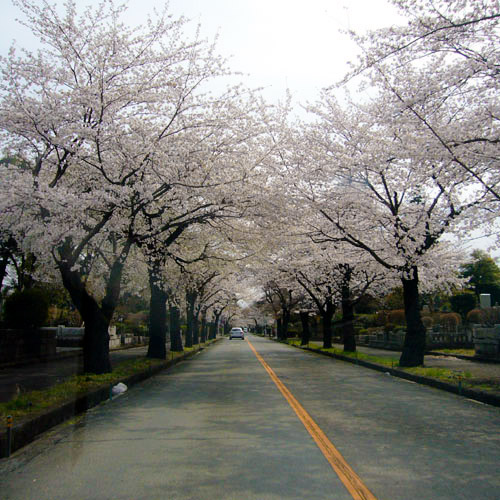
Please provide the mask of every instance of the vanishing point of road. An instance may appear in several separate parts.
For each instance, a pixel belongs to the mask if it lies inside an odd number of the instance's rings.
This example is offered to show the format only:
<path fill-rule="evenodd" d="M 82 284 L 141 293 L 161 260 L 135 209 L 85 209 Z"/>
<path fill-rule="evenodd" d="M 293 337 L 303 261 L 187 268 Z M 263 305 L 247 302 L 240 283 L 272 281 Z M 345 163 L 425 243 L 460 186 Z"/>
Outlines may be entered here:
<path fill-rule="evenodd" d="M 134 387 L 125 394 L 48 433 L 7 460 L 0 461 L 0 498 L 7 500 L 96 500 L 189 499 L 280 500 L 284 499 L 381 500 L 498 500 L 500 496 L 500 409 L 374 371 L 249 335 L 246 341 L 224 339 L 198 355 Z"/>

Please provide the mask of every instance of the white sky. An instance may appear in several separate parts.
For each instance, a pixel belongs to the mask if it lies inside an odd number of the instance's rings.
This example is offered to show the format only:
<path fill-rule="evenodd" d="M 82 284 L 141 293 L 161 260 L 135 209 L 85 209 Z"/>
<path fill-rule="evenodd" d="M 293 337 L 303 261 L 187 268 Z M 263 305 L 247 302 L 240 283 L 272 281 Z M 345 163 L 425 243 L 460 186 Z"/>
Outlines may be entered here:
<path fill-rule="evenodd" d="M 398 20 L 395 8 L 386 0 L 170 0 L 170 12 L 176 17 L 183 15 L 193 20 L 193 27 L 200 22 L 203 35 L 212 38 L 217 32 L 219 52 L 231 59 L 231 68 L 249 75 L 244 80 L 250 87 L 264 87 L 266 96 L 270 99 L 283 98 L 287 87 L 297 101 L 315 100 L 319 89 L 332 84 L 341 79 L 348 69 L 347 61 L 355 58 L 356 48 L 347 35 L 339 33 L 340 30 L 353 29 L 358 31 L 385 26 Z M 13 40 L 20 46 L 34 48 L 27 30 L 14 20 L 22 14 L 12 5 L 11 0 L 0 0 L 2 21 L 2 28 L 0 32 L 0 54 L 5 55 Z M 161 10 L 167 1 L 161 0 L 129 0 L 127 21 L 131 24 L 142 22 L 155 6 Z M 97 4 L 99 0 L 78 0 L 77 5 Z M 49 0 L 61 5 L 63 0 Z M 42 0 L 32 0 L 40 5 Z"/>

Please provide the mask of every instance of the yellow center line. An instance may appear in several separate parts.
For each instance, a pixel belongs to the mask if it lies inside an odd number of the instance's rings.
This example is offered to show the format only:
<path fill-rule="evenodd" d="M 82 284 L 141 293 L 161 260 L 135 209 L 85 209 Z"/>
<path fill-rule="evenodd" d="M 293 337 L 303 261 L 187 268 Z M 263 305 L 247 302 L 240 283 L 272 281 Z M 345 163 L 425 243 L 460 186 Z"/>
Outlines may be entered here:
<path fill-rule="evenodd" d="M 277 376 L 271 368 L 257 351 L 249 340 L 246 339 L 250 347 L 277 387 L 286 399 L 295 412 L 330 464 L 354 500 L 376 500 L 376 498 L 358 476 L 312 418 Z"/>

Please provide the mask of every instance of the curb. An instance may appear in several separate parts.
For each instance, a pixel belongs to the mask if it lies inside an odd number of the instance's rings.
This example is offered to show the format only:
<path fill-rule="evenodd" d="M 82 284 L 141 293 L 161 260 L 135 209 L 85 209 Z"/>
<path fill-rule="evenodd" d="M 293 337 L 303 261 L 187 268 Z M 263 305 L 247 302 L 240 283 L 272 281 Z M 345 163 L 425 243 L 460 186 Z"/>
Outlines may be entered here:
<path fill-rule="evenodd" d="M 459 395 L 475 401 L 498 407 L 500 407 L 500 396 L 482 391 L 464 388 L 434 379 L 408 373 L 394 368 L 390 368 L 367 361 L 356 359 L 341 355 L 322 351 L 314 348 L 297 346 L 283 342 L 279 342 L 288 346 L 330 357 L 375 370 L 381 372 L 387 373 L 392 376 L 408 380 L 423 385 L 425 385 Z"/>
<path fill-rule="evenodd" d="M 69 401 L 61 406 L 47 410 L 46 412 L 31 419 L 23 422 L 12 427 L 11 436 L 11 453 L 25 446 L 33 441 L 41 434 L 55 426 L 73 417 L 82 413 L 106 400 L 111 400 L 110 395 L 110 386 L 106 385 L 84 395 Z M 215 339 L 208 345 L 186 353 L 180 357 L 170 360 L 165 360 L 165 362 L 142 372 L 134 374 L 126 378 L 115 383 L 122 382 L 130 387 L 153 376 L 162 371 L 180 362 L 190 358 L 223 338 L 220 337 Z M 7 450 L 8 436 L 7 430 L 0 431 L 0 459 L 8 456 Z"/>

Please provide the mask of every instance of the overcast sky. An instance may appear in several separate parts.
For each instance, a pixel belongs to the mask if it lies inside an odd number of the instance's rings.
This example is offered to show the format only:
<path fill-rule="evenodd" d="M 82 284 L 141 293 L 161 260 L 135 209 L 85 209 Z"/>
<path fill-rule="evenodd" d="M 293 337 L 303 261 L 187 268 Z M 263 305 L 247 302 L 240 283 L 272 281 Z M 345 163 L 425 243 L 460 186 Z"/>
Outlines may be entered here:
<path fill-rule="evenodd" d="M 264 87 L 266 96 L 271 99 L 282 98 L 287 87 L 297 101 L 314 100 L 322 87 L 328 86 L 341 79 L 347 70 L 347 61 L 355 59 L 356 47 L 346 34 L 341 34 L 340 30 L 352 29 L 362 31 L 389 25 L 399 20 L 394 7 L 386 0 L 170 0 L 170 12 L 176 17 L 183 15 L 193 20 L 193 26 L 200 24 L 204 35 L 211 38 L 219 33 L 218 51 L 231 59 L 231 68 L 249 75 L 245 80 L 251 87 Z M 14 38 L 19 46 L 34 46 L 27 31 L 14 20 L 21 15 L 10 0 L 0 0 L 2 4 L 2 29 L 0 33 L 0 54 L 5 55 Z M 162 0 L 129 0 L 127 20 L 130 24 L 142 22 L 155 6 L 161 10 L 166 2 Z M 78 0 L 77 5 L 97 4 L 97 0 Z M 40 4 L 42 0 L 32 0 Z M 62 0 L 57 0 L 57 4 L 62 4 Z"/>

